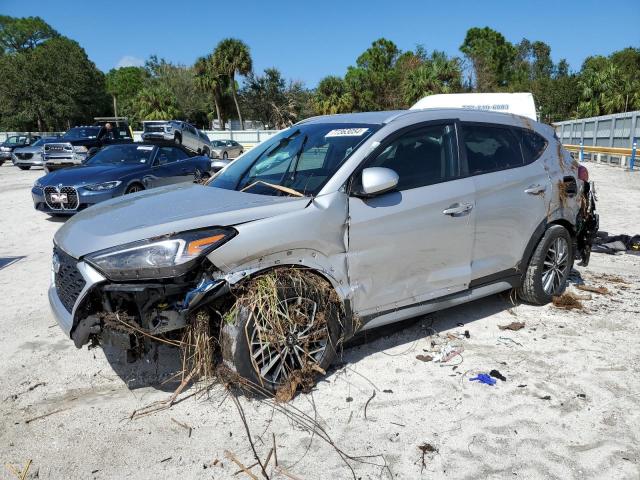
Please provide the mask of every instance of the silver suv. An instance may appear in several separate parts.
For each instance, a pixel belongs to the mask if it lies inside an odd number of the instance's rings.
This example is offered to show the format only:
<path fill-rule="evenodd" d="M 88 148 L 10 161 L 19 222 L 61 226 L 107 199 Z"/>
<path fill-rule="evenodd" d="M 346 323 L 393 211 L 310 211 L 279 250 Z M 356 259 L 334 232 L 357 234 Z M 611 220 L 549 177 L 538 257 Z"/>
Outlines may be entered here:
<path fill-rule="evenodd" d="M 131 351 L 142 352 L 152 337 L 168 338 L 204 318 L 219 337 L 223 362 L 255 384 L 273 391 L 301 372 L 323 372 L 331 364 L 341 343 L 358 332 L 513 289 L 527 302 L 542 305 L 563 292 L 575 258 L 588 264 L 591 241 L 599 225 L 587 170 L 573 161 L 548 126 L 515 115 L 458 109 L 360 113 L 312 118 L 299 123 L 254 148 L 215 175 L 208 185 L 181 185 L 147 191 L 102 203 L 74 217 L 58 230 L 54 241 L 53 280 L 48 297 L 61 328 L 80 346 L 86 343 L 116 342 Z"/>
<path fill-rule="evenodd" d="M 192 125 L 186 122 L 175 120 L 169 120 L 165 121 L 147 121 L 143 122 L 143 128 L 142 139 L 147 142 L 160 141 L 169 141 L 177 143 L 198 154 L 210 156 L 212 149 L 211 142 L 204 132 L 200 131 Z"/>

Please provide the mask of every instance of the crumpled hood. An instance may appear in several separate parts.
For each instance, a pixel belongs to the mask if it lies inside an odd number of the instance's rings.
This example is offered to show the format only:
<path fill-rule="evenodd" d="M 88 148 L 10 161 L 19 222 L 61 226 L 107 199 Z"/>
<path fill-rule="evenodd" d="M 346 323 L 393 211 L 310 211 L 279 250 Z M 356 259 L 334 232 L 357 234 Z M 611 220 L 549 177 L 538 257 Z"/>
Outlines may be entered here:
<path fill-rule="evenodd" d="M 54 171 L 46 175 L 40 179 L 40 183 L 44 186 L 49 185 L 59 185 L 80 186 L 118 180 L 124 176 L 139 170 L 147 168 L 145 165 L 135 165 L 94 165 L 96 166 L 86 165 L 76 166 Z"/>
<path fill-rule="evenodd" d="M 228 226 L 277 215 L 304 208 L 309 204 L 310 198 L 300 198 L 259 195 L 192 184 L 180 184 L 143 191 L 102 202 L 77 214 L 69 220 L 59 229 L 54 238 L 55 244 L 74 257 L 78 258 L 90 253 L 139 240 L 210 226 Z"/>

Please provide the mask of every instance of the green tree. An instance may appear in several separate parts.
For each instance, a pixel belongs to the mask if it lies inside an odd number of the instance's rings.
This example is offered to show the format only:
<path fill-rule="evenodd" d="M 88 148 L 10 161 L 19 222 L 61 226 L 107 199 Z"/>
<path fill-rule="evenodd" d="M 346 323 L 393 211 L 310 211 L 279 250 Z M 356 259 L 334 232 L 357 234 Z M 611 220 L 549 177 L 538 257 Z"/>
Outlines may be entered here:
<path fill-rule="evenodd" d="M 197 88 L 204 93 L 210 95 L 213 99 L 215 107 L 215 112 L 219 125 L 223 131 L 225 128 L 225 115 L 222 108 L 223 103 L 222 98 L 228 82 L 225 82 L 223 75 L 218 72 L 213 61 L 212 55 L 205 57 L 201 57 L 195 62 L 194 67 L 196 83 Z"/>
<path fill-rule="evenodd" d="M 0 116 L 2 128 L 30 130 L 36 128 L 41 132 L 47 129 L 58 130 L 65 129 L 74 124 L 91 122 L 94 116 L 108 113 L 108 97 L 105 92 L 105 83 L 104 76 L 88 58 L 85 52 L 78 43 L 67 38 L 58 36 L 26 50 L 2 56 L 0 60 Z"/>
<path fill-rule="evenodd" d="M 134 107 L 137 119 L 144 120 L 163 120 L 177 118 L 179 114 L 176 97 L 173 93 L 166 85 L 160 84 L 145 86 L 137 95 L 134 100 Z"/>
<path fill-rule="evenodd" d="M 457 58 L 450 58 L 443 52 L 437 51 L 433 51 L 430 57 L 426 57 L 426 54 L 420 55 L 421 61 L 417 66 L 408 72 L 402 84 L 402 91 L 405 104 L 410 105 L 427 95 L 435 94 L 460 92 L 462 85 L 462 73 L 460 63 Z"/>
<path fill-rule="evenodd" d="M 312 99 L 314 110 L 321 115 L 325 115 L 351 112 L 354 105 L 354 100 L 345 83 L 340 77 L 334 76 L 327 76 L 320 81 L 313 95 Z"/>
<path fill-rule="evenodd" d="M 488 92 L 497 90 L 508 86 L 512 76 L 514 63 L 517 56 L 517 50 L 503 35 L 488 27 L 483 28 L 472 28 L 468 30 L 464 41 L 460 48 L 463 54 L 468 58 L 472 65 L 474 73 L 476 90 L 480 92 Z"/>
<path fill-rule="evenodd" d="M 26 50 L 33 49 L 47 40 L 60 36 L 57 32 L 40 17 L 35 17 L 17 18 L 6 16 L 0 16 L 0 49 L 7 53 L 11 53 L 22 52 Z"/>
<path fill-rule="evenodd" d="M 127 116 L 132 114 L 132 104 L 134 99 L 144 86 L 148 78 L 148 74 L 145 68 L 130 66 L 110 70 L 106 75 L 106 91 L 113 97 L 114 111 L 114 115 L 118 116 L 118 104 L 121 115 Z"/>
<path fill-rule="evenodd" d="M 244 124 L 237 97 L 237 88 L 235 78 L 237 74 L 244 76 L 248 75 L 252 70 L 252 60 L 248 46 L 240 40 L 232 38 L 228 38 L 219 42 L 213 53 L 213 61 L 216 70 L 224 74 L 228 77 L 230 84 L 232 96 L 235 104 L 239 120 L 241 125 L 241 129 L 244 129 Z"/>

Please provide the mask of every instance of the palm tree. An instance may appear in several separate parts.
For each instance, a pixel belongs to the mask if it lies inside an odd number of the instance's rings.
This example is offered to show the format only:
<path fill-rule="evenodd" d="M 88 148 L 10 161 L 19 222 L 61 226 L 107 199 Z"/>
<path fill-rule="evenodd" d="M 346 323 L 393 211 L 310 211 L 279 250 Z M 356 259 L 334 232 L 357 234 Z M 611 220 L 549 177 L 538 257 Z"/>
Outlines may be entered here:
<path fill-rule="evenodd" d="M 179 116 L 179 112 L 176 103 L 175 97 L 166 86 L 158 85 L 143 88 L 136 96 L 134 102 L 136 113 L 136 117 L 142 120 L 163 120 L 175 118 Z"/>
<path fill-rule="evenodd" d="M 201 57 L 195 62 L 194 67 L 196 78 L 196 84 L 199 89 L 205 92 L 209 91 L 213 93 L 213 96 L 218 122 L 222 130 L 224 130 L 225 126 L 222 119 L 221 104 L 221 98 L 222 82 L 220 73 L 216 70 L 213 62 L 212 55 L 205 57 Z"/>
<path fill-rule="evenodd" d="M 235 81 L 235 74 L 246 76 L 252 71 L 252 61 L 248 46 L 240 40 L 232 38 L 228 38 L 219 42 L 213 54 L 213 63 L 215 70 L 225 75 L 229 78 L 232 94 L 242 129 L 244 129 L 244 125 L 237 97 L 237 89 Z"/>

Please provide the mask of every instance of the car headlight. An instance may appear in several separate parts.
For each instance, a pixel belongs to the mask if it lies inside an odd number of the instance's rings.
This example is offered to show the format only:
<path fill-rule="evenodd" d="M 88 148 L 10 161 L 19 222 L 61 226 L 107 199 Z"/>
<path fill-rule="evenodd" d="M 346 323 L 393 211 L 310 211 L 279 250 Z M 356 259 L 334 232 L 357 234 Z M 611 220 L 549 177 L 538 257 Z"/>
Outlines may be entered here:
<path fill-rule="evenodd" d="M 119 186 L 122 182 L 120 181 L 110 181 L 101 183 L 89 185 L 82 187 L 90 191 L 99 191 L 110 190 L 115 188 Z"/>
<path fill-rule="evenodd" d="M 171 132 L 173 129 L 173 127 L 171 126 L 165 126 L 166 133 L 167 132 Z"/>
<path fill-rule="evenodd" d="M 88 151 L 87 147 L 85 146 L 74 146 L 73 149 L 74 153 L 87 153 Z"/>
<path fill-rule="evenodd" d="M 136 242 L 100 251 L 85 257 L 86 261 L 97 268 L 112 280 L 125 280 L 152 279 L 176 277 L 182 275 L 188 271 L 207 254 L 235 236 L 238 232 L 232 228 L 209 228 L 180 233 L 165 237 L 160 237 Z"/>

